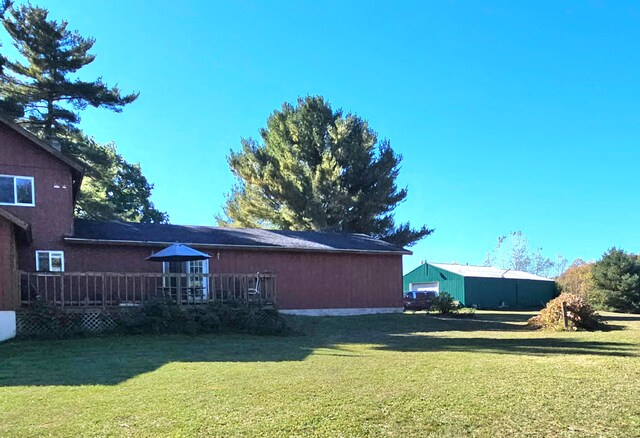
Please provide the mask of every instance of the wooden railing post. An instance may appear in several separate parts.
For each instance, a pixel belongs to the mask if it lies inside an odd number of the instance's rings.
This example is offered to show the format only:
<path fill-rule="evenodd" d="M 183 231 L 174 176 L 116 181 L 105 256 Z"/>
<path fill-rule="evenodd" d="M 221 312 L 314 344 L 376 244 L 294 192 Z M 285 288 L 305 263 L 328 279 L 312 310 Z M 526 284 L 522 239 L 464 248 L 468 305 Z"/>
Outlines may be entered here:
<path fill-rule="evenodd" d="M 87 308 L 100 307 L 104 309 L 111 306 L 143 304 L 152 297 L 161 297 L 168 291 L 176 300 L 177 305 L 210 303 L 219 301 L 225 303 L 229 301 L 256 302 L 276 302 L 276 275 L 269 273 L 256 274 L 242 273 L 118 273 L 96 272 L 72 272 L 54 273 L 18 271 L 15 279 L 19 304 L 32 305 L 34 297 L 62 308 Z M 259 294 L 250 293 L 250 289 L 255 288 L 259 279 Z"/>
<path fill-rule="evenodd" d="M 64 296 L 64 288 L 65 284 L 64 279 L 64 275 L 61 275 L 61 307 L 64 308 L 65 301 Z M 71 283 L 71 276 L 69 282 L 71 288 L 72 281 Z"/>
<path fill-rule="evenodd" d="M 32 296 L 31 285 L 32 283 L 31 274 L 28 274 L 27 277 L 27 290 L 26 290 L 28 299 L 28 303 L 30 306 L 31 302 L 31 294 Z"/>
<path fill-rule="evenodd" d="M 101 281 L 102 299 L 102 305 L 103 309 L 106 309 L 106 292 L 105 277 L 104 273 L 102 273 L 101 277 Z"/>
<path fill-rule="evenodd" d="M 24 291 L 24 286 L 23 282 L 24 274 L 20 272 L 16 272 L 17 280 L 18 280 L 16 284 L 17 285 L 17 289 L 16 293 L 18 294 L 18 300 L 16 306 L 19 306 L 24 303 L 23 295 Z M 27 288 L 27 306 L 30 302 L 29 291 Z M 26 285 L 29 285 L 28 281 Z"/>
<path fill-rule="evenodd" d="M 177 303 L 180 307 L 182 304 L 182 274 L 178 273 L 179 274 L 176 274 L 177 279 L 176 282 L 177 287 L 176 294 Z"/>

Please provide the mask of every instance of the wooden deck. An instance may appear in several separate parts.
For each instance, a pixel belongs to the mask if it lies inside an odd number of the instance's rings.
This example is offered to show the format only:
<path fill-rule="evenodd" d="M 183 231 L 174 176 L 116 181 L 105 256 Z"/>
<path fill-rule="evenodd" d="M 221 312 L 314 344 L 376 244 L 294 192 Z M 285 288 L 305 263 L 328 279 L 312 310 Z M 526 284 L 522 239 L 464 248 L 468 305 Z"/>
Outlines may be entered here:
<path fill-rule="evenodd" d="M 72 309 L 91 308 L 120 308 L 140 305 L 149 300 L 156 298 L 167 298 L 179 305 L 197 305 L 201 304 L 238 302 L 243 303 L 261 303 L 265 305 L 276 305 L 276 274 L 268 272 L 258 273 L 204 274 L 84 272 L 66 272 L 60 273 L 19 271 L 20 298 L 22 306 L 30 306 L 37 302 L 43 302 L 62 308 Z"/>

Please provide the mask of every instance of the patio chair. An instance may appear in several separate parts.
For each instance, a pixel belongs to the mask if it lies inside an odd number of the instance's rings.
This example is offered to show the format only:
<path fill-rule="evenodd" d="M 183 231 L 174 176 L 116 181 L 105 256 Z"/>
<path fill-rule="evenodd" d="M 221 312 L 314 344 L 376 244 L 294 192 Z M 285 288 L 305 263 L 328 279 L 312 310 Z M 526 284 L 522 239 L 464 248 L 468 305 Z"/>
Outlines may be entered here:
<path fill-rule="evenodd" d="M 248 297 L 249 299 L 254 298 L 260 299 L 260 280 L 261 282 L 260 272 L 256 273 L 256 278 L 255 287 L 249 287 L 248 290 Z"/>

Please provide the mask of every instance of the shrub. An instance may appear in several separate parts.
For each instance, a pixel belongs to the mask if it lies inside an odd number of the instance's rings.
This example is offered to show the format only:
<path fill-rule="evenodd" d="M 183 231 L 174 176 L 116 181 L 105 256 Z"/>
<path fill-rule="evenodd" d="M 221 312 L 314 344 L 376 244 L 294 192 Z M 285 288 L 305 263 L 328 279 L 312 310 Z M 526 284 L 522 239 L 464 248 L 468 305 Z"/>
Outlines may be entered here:
<path fill-rule="evenodd" d="M 236 328 L 249 333 L 259 335 L 276 335 L 286 333 L 289 329 L 284 318 L 274 309 L 249 308 L 245 311 L 237 312 Z"/>
<path fill-rule="evenodd" d="M 571 330 L 583 329 L 590 330 L 596 330 L 602 326 L 598 316 L 584 298 L 574 294 L 562 293 L 557 297 L 548 302 L 545 308 L 541 310 L 540 314 L 529 319 L 528 324 L 536 328 L 564 330 L 564 320 L 563 316 L 562 303 L 566 303 L 566 310 L 567 328 Z"/>
<path fill-rule="evenodd" d="M 36 301 L 29 307 L 20 311 L 20 317 L 28 320 L 31 327 L 27 333 L 18 333 L 18 336 L 25 338 L 48 339 L 58 339 L 70 337 L 76 337 L 84 334 L 82 323 L 82 313 L 72 313 L 61 311 L 59 308 L 40 301 Z"/>
<path fill-rule="evenodd" d="M 438 312 L 442 314 L 450 314 L 456 311 L 458 307 L 458 305 L 455 301 L 452 295 L 446 292 L 441 292 L 434 300 L 433 304 L 432 304 L 430 309 Z"/>
<path fill-rule="evenodd" d="M 245 333 L 259 335 L 286 335 L 296 332 L 287 324 L 287 319 L 275 309 L 266 309 L 256 305 L 250 305 L 240 302 L 222 304 L 218 303 L 194 306 L 179 306 L 167 299 L 151 299 L 141 306 L 124 309 L 120 309 L 120 313 L 99 314 L 97 318 L 104 317 L 109 319 L 106 331 L 114 331 L 113 326 L 114 320 L 117 326 L 115 331 L 125 334 L 187 334 L 191 335 L 215 333 Z M 48 339 L 65 338 L 98 333 L 83 323 L 83 313 L 67 312 L 42 302 L 36 302 L 27 309 L 21 311 L 20 317 L 27 321 L 30 328 L 19 335 L 23 337 Z"/>
<path fill-rule="evenodd" d="M 126 333 L 138 334 L 147 333 L 159 334 L 164 333 L 182 333 L 186 331 L 187 315 L 181 308 L 176 305 L 172 305 L 168 300 L 160 299 L 154 299 L 149 301 L 142 306 L 123 310 L 119 323 L 122 330 Z"/>
<path fill-rule="evenodd" d="M 615 248 L 609 250 L 593 267 L 592 272 L 595 289 L 601 294 L 602 300 L 605 307 L 616 311 L 623 312 L 640 313 L 640 257 Z"/>
<path fill-rule="evenodd" d="M 153 300 L 140 307 L 127 312 L 121 319 L 121 328 L 124 333 L 140 334 L 144 333 L 155 334 L 191 334 L 230 332 L 235 333 L 246 333 L 260 335 L 284 335 L 292 332 L 285 319 L 277 310 L 237 303 L 222 304 L 216 303 L 203 306 L 179 306 L 169 301 L 163 300 Z"/>

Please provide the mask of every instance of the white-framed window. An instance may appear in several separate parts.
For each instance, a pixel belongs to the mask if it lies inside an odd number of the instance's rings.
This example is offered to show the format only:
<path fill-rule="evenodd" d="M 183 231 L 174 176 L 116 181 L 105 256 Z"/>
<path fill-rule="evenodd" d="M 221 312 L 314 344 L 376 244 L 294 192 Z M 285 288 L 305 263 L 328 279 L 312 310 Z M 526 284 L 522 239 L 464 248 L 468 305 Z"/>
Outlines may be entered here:
<path fill-rule="evenodd" d="M 25 176 L 0 175 L 0 205 L 31 206 L 35 206 L 34 177 Z"/>
<path fill-rule="evenodd" d="M 36 251 L 36 271 L 41 272 L 64 272 L 64 251 Z"/>

